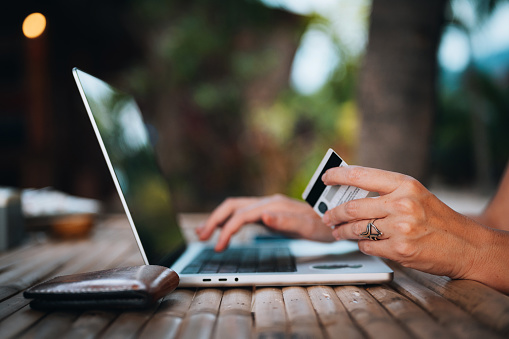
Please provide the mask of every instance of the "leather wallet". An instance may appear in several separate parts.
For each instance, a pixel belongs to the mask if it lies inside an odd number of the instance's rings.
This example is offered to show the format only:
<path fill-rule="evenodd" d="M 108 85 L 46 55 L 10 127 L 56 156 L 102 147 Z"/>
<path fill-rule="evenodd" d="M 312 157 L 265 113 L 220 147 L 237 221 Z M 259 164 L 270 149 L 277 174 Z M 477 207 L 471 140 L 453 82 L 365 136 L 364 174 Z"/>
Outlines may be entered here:
<path fill-rule="evenodd" d="M 33 309 L 43 310 L 66 309 L 110 309 L 114 310 L 139 309 L 149 307 L 172 291 L 178 286 L 179 280 L 177 273 L 168 268 L 155 265 L 144 265 L 118 268 L 100 271 L 62 276 L 57 277 L 32 287 L 24 292 L 24 298 L 33 299 L 29 304 Z"/>

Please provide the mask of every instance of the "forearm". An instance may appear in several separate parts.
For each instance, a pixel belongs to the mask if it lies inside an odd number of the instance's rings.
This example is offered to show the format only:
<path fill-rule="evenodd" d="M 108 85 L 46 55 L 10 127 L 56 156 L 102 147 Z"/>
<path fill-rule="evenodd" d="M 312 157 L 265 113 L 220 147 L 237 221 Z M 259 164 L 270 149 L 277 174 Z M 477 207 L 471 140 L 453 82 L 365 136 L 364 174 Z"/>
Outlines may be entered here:
<path fill-rule="evenodd" d="M 465 214 L 466 216 L 480 224 L 493 228 L 497 228 L 498 227 L 494 227 L 487 216 L 483 213 L 477 215 L 471 214 Z"/>
<path fill-rule="evenodd" d="M 473 250 L 474 257 L 472 263 L 473 263 L 468 275 L 465 278 L 478 281 L 504 293 L 509 294 L 509 261 L 505 259 L 509 245 L 509 232 L 505 231 L 485 228 L 477 236 L 478 244 L 474 247 L 478 250 Z"/>
<path fill-rule="evenodd" d="M 501 230 L 505 231 L 509 231 L 509 223 L 506 223 L 504 218 L 500 217 L 488 209 L 482 213 L 478 215 L 474 215 L 466 214 L 466 216 L 481 224 L 493 229 Z"/>
<path fill-rule="evenodd" d="M 509 224 L 506 219 L 506 213 L 509 209 L 509 166 L 505 172 L 498 189 L 495 195 L 486 208 L 479 216 L 475 216 L 473 219 L 489 227 L 501 230 L 509 231 Z"/>

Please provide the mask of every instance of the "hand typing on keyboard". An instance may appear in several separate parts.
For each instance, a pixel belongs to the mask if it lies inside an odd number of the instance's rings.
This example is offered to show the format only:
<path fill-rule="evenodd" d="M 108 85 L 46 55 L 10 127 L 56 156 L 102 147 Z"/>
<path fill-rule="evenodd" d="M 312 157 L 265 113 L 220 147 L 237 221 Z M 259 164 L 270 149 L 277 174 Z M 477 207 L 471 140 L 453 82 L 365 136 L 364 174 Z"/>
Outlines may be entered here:
<path fill-rule="evenodd" d="M 207 240 L 217 228 L 222 227 L 218 241 L 215 247 L 215 251 L 223 251 L 227 246 L 232 235 L 238 231 L 243 225 L 256 222 L 261 222 L 272 230 L 280 232 L 290 236 L 312 240 L 330 242 L 335 240 L 332 235 L 331 230 L 323 223 L 321 219 L 308 204 L 282 195 L 277 194 L 272 196 L 262 197 L 236 198 L 230 198 L 226 200 L 214 210 L 206 222 L 195 230 L 201 240 Z"/>
<path fill-rule="evenodd" d="M 208 248 L 204 250 L 181 272 L 185 274 L 200 274 L 223 273 L 244 273 L 267 272 L 296 272 L 295 262 L 288 247 L 264 247 L 266 248 L 254 247 L 253 248 L 245 247 L 241 248 L 230 248 L 222 252 L 215 252 Z"/>

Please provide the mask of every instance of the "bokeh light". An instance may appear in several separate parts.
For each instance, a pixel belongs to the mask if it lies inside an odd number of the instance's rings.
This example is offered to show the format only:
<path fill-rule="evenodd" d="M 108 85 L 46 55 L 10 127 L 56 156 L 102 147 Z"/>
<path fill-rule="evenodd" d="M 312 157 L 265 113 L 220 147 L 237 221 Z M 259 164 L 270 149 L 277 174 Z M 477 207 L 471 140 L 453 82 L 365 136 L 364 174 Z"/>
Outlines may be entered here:
<path fill-rule="evenodd" d="M 23 23 L 22 28 L 24 35 L 29 38 L 36 38 L 41 35 L 44 31 L 46 26 L 46 19 L 44 15 L 40 13 L 32 13 L 26 17 Z"/>

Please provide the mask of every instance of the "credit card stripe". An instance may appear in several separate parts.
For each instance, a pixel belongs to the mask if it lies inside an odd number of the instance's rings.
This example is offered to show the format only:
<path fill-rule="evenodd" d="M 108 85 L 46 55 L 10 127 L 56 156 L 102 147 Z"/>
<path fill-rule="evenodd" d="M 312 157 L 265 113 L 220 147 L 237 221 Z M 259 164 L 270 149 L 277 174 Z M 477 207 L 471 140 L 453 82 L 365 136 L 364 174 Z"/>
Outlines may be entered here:
<path fill-rule="evenodd" d="M 342 162 L 342 160 L 337 154 L 333 153 L 331 155 L 314 184 L 309 194 L 305 200 L 312 206 L 314 206 L 320 197 L 324 190 L 325 190 L 326 186 L 321 179 L 322 175 L 329 169 L 335 167 L 339 167 Z"/>

